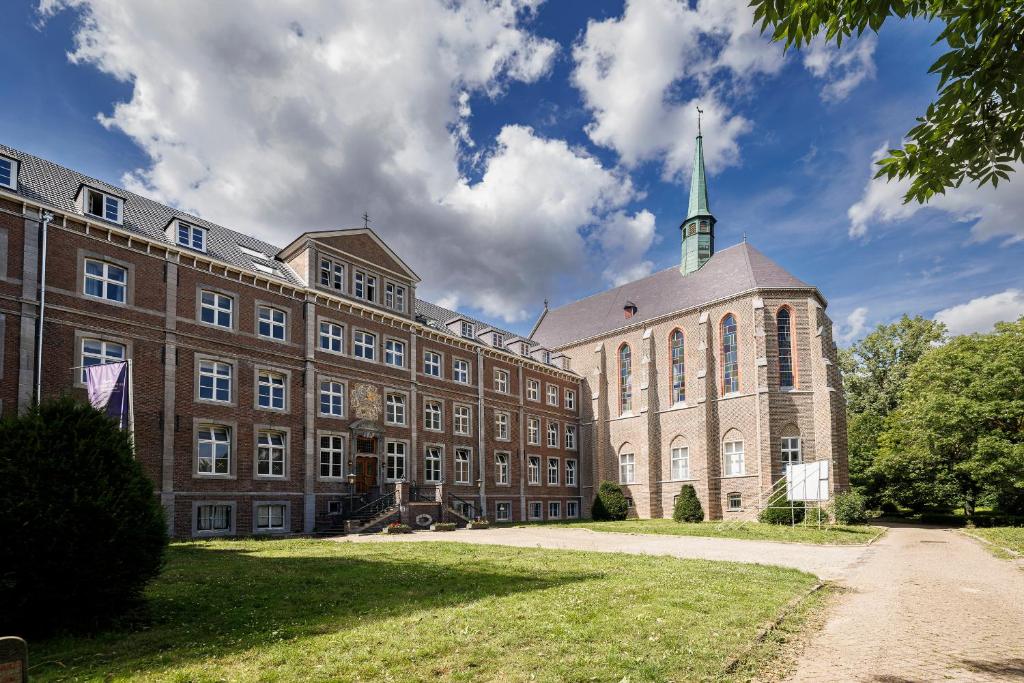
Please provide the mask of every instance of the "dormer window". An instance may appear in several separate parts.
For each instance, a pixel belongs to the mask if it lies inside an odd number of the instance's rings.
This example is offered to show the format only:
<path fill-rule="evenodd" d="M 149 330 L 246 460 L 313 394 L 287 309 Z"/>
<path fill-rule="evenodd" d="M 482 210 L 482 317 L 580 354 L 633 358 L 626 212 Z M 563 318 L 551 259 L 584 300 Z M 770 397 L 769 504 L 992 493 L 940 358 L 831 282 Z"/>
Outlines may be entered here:
<path fill-rule="evenodd" d="M 177 239 L 177 245 L 203 252 L 207 251 L 207 230 L 178 220 Z"/>
<path fill-rule="evenodd" d="M 496 333 L 493 336 L 493 346 L 496 348 L 503 348 L 504 344 L 504 336 L 500 334 Z"/>
<path fill-rule="evenodd" d="M 627 301 L 624 307 L 624 316 L 626 319 L 630 319 L 635 316 L 638 311 L 638 307 L 632 302 Z"/>
<path fill-rule="evenodd" d="M 18 161 L 4 157 L 0 157 L 0 186 L 15 190 L 17 189 Z"/>
<path fill-rule="evenodd" d="M 545 350 L 542 354 L 544 364 L 550 364 L 551 362 L 551 355 L 550 351 Z"/>
<path fill-rule="evenodd" d="M 122 222 L 123 199 L 88 187 L 84 189 L 85 194 L 84 198 L 83 209 L 86 214 L 119 224 Z"/>
<path fill-rule="evenodd" d="M 465 321 L 461 321 L 461 336 L 465 338 L 474 338 L 475 332 L 475 324 Z"/>

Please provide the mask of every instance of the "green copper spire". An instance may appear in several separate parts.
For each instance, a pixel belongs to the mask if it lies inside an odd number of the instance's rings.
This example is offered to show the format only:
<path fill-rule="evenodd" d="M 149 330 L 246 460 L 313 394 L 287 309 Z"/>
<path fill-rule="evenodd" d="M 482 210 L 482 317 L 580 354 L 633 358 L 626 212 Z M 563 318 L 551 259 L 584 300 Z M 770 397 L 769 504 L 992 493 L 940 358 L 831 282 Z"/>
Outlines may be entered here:
<path fill-rule="evenodd" d="M 698 107 L 698 133 L 696 137 L 694 158 L 691 179 L 691 185 L 687 215 L 680 227 L 682 234 L 682 254 L 680 270 L 684 275 L 695 272 L 709 260 L 714 252 L 714 228 L 716 220 L 710 211 L 704 161 L 700 116 L 703 112 Z"/>

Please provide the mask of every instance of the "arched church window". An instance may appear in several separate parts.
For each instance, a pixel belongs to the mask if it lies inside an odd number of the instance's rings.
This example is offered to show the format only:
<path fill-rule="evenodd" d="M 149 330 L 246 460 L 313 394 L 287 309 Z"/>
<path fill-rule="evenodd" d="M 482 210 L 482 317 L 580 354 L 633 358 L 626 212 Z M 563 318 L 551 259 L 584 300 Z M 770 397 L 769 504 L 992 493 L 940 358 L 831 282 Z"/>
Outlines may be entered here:
<path fill-rule="evenodd" d="M 794 384 L 794 377 L 791 312 L 788 307 L 781 307 L 777 314 L 777 333 L 780 388 L 792 388 Z"/>
<path fill-rule="evenodd" d="M 620 414 L 631 412 L 632 396 L 631 352 L 629 345 L 624 343 L 619 350 L 619 410 Z"/>
<path fill-rule="evenodd" d="M 685 401 L 685 373 L 684 350 L 684 337 L 681 330 L 677 329 L 672 332 L 670 337 L 672 392 L 671 398 L 672 403 L 681 403 Z"/>
<path fill-rule="evenodd" d="M 723 318 L 721 325 L 722 344 L 721 349 L 722 375 L 722 394 L 739 392 L 738 354 L 736 318 L 730 313 Z"/>

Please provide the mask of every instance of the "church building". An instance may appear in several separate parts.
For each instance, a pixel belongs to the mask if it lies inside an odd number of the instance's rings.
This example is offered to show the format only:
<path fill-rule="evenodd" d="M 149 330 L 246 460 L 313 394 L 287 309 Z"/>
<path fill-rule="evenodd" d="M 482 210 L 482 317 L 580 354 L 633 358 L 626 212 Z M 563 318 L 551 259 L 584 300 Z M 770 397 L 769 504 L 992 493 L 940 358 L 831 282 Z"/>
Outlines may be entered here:
<path fill-rule="evenodd" d="M 682 485 L 693 485 L 709 519 L 753 519 L 766 505 L 769 494 L 788 464 L 828 460 L 830 493 L 848 487 L 845 407 L 836 349 L 823 295 L 813 286 L 796 278 L 746 241 L 716 251 L 716 221 L 709 204 L 701 134 L 697 136 L 687 214 L 681 224 L 681 255 L 679 265 L 569 304 L 542 312 L 530 339 L 567 358 L 570 368 L 582 377 L 584 397 L 581 418 L 581 448 L 592 464 L 594 487 L 605 481 L 620 482 L 638 517 L 669 517 Z"/>

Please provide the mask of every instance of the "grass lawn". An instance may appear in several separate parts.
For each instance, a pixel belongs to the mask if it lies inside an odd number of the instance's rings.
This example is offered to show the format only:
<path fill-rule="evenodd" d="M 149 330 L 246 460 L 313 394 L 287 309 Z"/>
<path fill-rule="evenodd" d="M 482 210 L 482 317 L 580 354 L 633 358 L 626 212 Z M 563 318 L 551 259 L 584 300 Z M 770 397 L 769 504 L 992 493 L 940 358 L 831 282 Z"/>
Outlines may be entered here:
<path fill-rule="evenodd" d="M 1012 550 L 1024 556 L 1024 527 L 995 527 L 985 528 L 977 527 L 979 528 L 970 529 L 969 533 L 981 537 L 998 546 Z"/>
<path fill-rule="evenodd" d="M 872 526 L 857 526 L 823 525 L 820 529 L 815 525 L 803 524 L 794 526 L 766 524 L 754 522 L 728 522 L 712 521 L 700 523 L 677 523 L 671 519 L 630 519 L 622 521 L 598 522 L 587 520 L 556 522 L 538 522 L 514 525 L 538 524 L 584 528 L 596 531 L 643 534 L 654 534 L 713 537 L 784 542 L 796 542 L 818 544 L 860 544 L 868 542 L 885 532 L 883 528 Z"/>
<path fill-rule="evenodd" d="M 394 681 L 438 679 L 462 681 L 579 680 L 613 681 L 746 679 L 769 666 L 778 649 L 773 637 L 756 646 L 733 673 L 723 674 L 730 658 L 752 647 L 758 629 L 817 581 L 812 575 L 777 567 L 666 558 L 444 543 L 348 544 L 312 540 L 224 541 L 172 544 L 164 574 L 147 591 L 152 617 L 147 628 L 109 633 L 92 638 L 68 637 L 30 643 L 31 680 L 329 680 Z M 798 609 L 780 634 L 798 632 L 806 608 Z"/>

